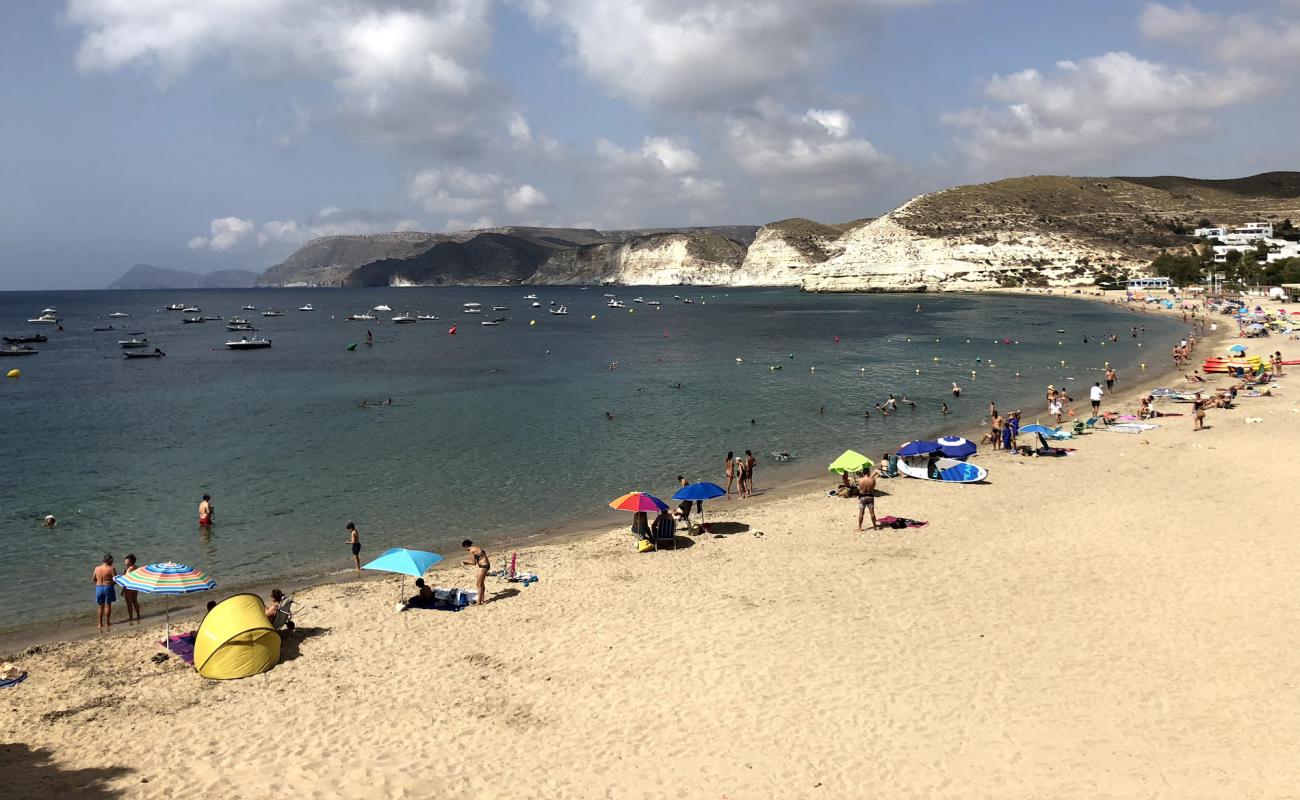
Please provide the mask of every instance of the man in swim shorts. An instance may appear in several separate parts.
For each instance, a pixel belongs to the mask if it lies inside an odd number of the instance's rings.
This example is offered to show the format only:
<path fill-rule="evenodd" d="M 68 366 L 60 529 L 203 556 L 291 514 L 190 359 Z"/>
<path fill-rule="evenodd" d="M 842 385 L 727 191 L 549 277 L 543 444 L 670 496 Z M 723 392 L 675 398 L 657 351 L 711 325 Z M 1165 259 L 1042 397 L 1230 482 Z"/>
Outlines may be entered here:
<path fill-rule="evenodd" d="M 102 563 L 94 569 L 92 578 L 95 586 L 95 599 L 98 610 L 98 627 L 102 629 L 111 626 L 111 604 L 117 600 L 114 585 L 114 579 L 117 574 L 113 564 L 113 558 L 111 554 L 105 554 Z"/>
<path fill-rule="evenodd" d="M 214 508 L 209 495 L 204 494 L 198 508 L 199 523 L 200 527 L 208 527 L 212 525 L 214 513 Z"/>
<path fill-rule="evenodd" d="M 869 511 L 872 524 L 872 530 L 876 530 L 878 525 L 876 520 L 874 490 L 876 486 L 877 479 L 874 472 L 868 472 L 860 477 L 857 484 L 859 495 L 858 501 L 859 509 L 857 530 L 861 533 L 864 514 Z"/>
<path fill-rule="evenodd" d="M 360 550 L 359 532 L 353 522 L 349 522 L 346 526 L 349 536 L 348 542 L 354 562 L 356 571 L 359 572 L 361 568 L 359 556 Z"/>

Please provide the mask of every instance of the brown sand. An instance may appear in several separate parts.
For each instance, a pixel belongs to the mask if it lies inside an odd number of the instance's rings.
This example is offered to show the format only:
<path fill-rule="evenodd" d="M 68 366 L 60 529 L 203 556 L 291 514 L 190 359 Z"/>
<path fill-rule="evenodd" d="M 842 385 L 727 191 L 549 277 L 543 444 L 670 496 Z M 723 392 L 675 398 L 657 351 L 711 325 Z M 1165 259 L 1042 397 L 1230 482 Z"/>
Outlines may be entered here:
<path fill-rule="evenodd" d="M 1165 419 L 1161 428 L 1138 436 L 1103 431 L 1078 438 L 1072 458 L 1038 459 L 983 453 L 989 484 L 957 487 L 903 479 L 882 482 L 878 512 L 930 520 L 924 529 L 855 533 L 856 502 L 812 493 L 776 502 L 718 501 L 708 504 L 717 532 L 677 551 L 637 555 L 626 531 L 524 550 L 520 560 L 543 579 L 527 589 L 489 580 L 492 604 L 459 612 L 393 611 L 396 581 L 326 585 L 300 593 L 302 631 L 284 644 L 284 661 L 264 676 L 210 683 L 176 662 L 153 664 L 158 625 L 124 636 L 43 646 L 19 659 L 32 676 L 17 688 L 0 690 L 0 795 L 7 797 L 227 797 L 858 798 L 1300 797 L 1300 555 L 1292 519 L 1300 413 L 1287 376 L 1280 393 L 1209 414 L 1209 430 L 1193 434 L 1190 416 Z M 465 571 L 446 573 L 465 587 L 472 579 Z"/>

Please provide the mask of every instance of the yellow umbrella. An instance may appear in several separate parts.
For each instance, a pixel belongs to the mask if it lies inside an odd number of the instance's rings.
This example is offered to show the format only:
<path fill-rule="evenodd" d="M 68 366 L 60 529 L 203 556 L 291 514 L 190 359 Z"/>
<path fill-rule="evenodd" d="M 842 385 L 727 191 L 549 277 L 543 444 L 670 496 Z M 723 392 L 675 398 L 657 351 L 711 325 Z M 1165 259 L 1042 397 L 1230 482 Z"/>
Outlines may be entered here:
<path fill-rule="evenodd" d="M 829 465 L 829 471 L 840 473 L 866 472 L 873 466 L 874 462 L 865 456 L 852 450 L 848 450 Z"/>

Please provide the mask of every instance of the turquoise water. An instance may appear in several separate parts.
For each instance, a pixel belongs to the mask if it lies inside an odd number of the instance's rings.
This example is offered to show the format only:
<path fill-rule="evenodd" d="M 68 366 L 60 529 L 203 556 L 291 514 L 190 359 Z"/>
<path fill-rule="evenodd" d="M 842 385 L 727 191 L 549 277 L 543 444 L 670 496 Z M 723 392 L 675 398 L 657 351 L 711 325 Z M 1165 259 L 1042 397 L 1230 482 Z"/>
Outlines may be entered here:
<path fill-rule="evenodd" d="M 90 608 L 89 573 L 104 552 L 197 564 L 225 585 L 349 566 L 344 523 L 354 519 L 362 532 L 363 558 L 393 544 L 455 553 L 462 537 L 488 541 L 559 525 L 632 488 L 670 495 L 677 473 L 720 482 L 725 452 L 792 450 L 794 462 L 760 467 L 759 487 L 815 471 L 848 446 L 873 455 L 915 436 L 965 428 L 980 419 L 990 400 L 1038 414 L 1044 385 L 1069 383 L 1079 402 L 1107 359 L 1128 379 L 1142 360 L 1160 361 L 1183 329 L 1177 322 L 1065 299 L 993 296 L 807 295 L 791 290 L 618 289 L 629 309 L 606 309 L 602 289 L 537 288 L 542 303 L 567 303 L 568 317 L 529 308 L 521 288 L 0 293 L 0 329 L 8 336 L 34 329 L 23 321 L 52 305 L 65 319 L 38 355 L 1 361 L 24 377 L 0 382 L 5 454 L 0 463 L 0 526 L 7 552 L 0 564 L 0 628 Z M 264 351 L 229 352 L 223 322 L 183 326 L 180 313 L 160 310 L 172 302 L 194 303 L 210 315 L 247 315 L 274 346 Z M 441 316 L 441 321 L 399 325 L 343 319 L 379 304 Z M 125 360 L 115 341 L 139 330 L 168 354 L 160 360 Z M 893 391 L 919 405 L 887 419 L 861 415 Z M 196 506 L 203 492 L 213 495 L 218 521 L 209 537 L 196 526 Z M 290 309 L 279 319 L 239 310 L 243 304 Z M 464 315 L 462 302 L 484 303 L 483 318 Z M 376 344 L 345 350 L 370 328 Z M 511 319 L 495 329 L 477 324 L 496 315 Z M 61 520 L 53 531 L 39 525 L 47 512 Z M 952 380 L 965 389 L 959 401 L 948 394 Z M 631 300 L 660 298 L 661 311 Z M 1148 328 L 1140 339 L 1128 335 L 1134 323 Z M 129 312 L 130 320 L 108 320 L 113 311 Z"/>

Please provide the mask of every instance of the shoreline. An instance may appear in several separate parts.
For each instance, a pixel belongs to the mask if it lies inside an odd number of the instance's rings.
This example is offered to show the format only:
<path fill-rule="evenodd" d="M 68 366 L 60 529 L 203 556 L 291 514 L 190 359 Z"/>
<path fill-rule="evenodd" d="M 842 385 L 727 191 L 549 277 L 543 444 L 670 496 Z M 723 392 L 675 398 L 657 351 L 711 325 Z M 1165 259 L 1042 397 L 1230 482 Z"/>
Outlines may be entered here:
<path fill-rule="evenodd" d="M 101 632 L 84 623 L 90 613 L 71 614 L 0 630 L 0 660 L 9 660 L 26 649 L 59 643 L 104 639 L 126 634 L 158 622 L 170 614 L 174 625 L 197 625 L 207 600 L 247 591 L 267 598 L 272 588 L 279 588 L 289 594 L 325 586 L 363 585 L 392 575 L 345 568 L 331 571 L 308 570 L 220 586 L 217 595 L 199 594 L 167 599 L 142 596 L 142 605 L 150 610 L 139 623 L 115 622 L 112 630 Z M 622 526 L 626 513 L 600 508 L 581 513 L 553 526 L 507 533 L 502 537 L 481 541 L 495 553 L 561 545 L 604 535 Z M 819 484 L 826 488 L 835 483 L 826 471 L 810 463 L 792 465 L 797 474 L 777 485 L 764 487 L 745 507 L 761 506 L 807 495 Z M 1103 304 L 1115 311 L 1125 310 L 1140 317 L 1143 312 L 1110 301 L 1117 299 L 1107 295 L 1058 293 L 1072 290 L 995 289 L 987 291 L 1019 297 L 1063 297 Z M 957 434 L 978 443 L 987 430 L 985 411 L 973 411 L 980 417 L 944 423 L 938 419 L 925 435 Z M 446 559 L 429 572 L 435 578 L 459 569 L 459 552 L 445 555 Z M 1171 367 L 1149 373 L 1156 386 L 1170 376 L 1182 380 L 1180 371 Z M 1130 389 L 1117 396 L 1127 402 L 1145 394 L 1147 390 Z M 1024 425 L 1046 414 L 1044 409 L 1025 412 Z M 1147 312 L 1179 317 L 1179 312 L 1153 308 Z M 774 462 L 763 461 L 762 473 L 772 475 Z M 863 454 L 875 461 L 879 455 L 874 447 Z M 977 458 L 1002 451 L 983 449 Z M 1198 340 L 1197 353 L 1210 341 Z M 1121 387 L 1132 381 L 1121 376 Z M 891 453 L 901 442 L 889 445 Z M 1216 333 L 1222 339 L 1227 333 L 1222 330 Z"/>

